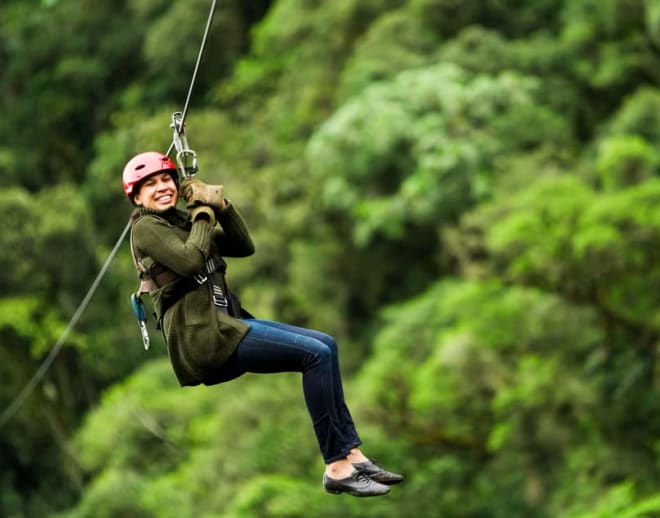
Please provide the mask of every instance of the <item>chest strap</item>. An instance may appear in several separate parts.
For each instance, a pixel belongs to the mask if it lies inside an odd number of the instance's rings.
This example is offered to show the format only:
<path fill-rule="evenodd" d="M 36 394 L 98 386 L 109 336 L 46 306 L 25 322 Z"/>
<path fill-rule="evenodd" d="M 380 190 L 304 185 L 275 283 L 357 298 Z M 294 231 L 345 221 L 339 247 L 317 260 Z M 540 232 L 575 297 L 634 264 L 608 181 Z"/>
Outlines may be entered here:
<path fill-rule="evenodd" d="M 132 260 L 140 281 L 138 293 L 152 293 L 161 287 L 178 278 L 179 275 L 159 264 L 155 262 L 149 269 L 144 263 L 142 258 L 138 257 L 135 249 L 133 237 L 133 233 L 131 230 L 130 239 L 130 248 Z M 135 224 L 139 218 L 136 218 L 133 224 Z"/>
<path fill-rule="evenodd" d="M 165 268 L 158 264 L 154 264 L 151 269 L 151 271 L 145 270 L 139 270 L 140 286 L 140 293 L 152 293 L 161 287 L 179 278 L 181 276 L 170 270 Z"/>

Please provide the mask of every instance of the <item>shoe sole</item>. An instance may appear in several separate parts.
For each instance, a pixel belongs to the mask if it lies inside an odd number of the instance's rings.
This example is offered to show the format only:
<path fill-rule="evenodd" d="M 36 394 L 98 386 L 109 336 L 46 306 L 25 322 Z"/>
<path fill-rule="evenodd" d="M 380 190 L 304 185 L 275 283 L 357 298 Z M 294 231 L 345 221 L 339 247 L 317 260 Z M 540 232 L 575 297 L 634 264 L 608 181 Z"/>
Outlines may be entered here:
<path fill-rule="evenodd" d="M 343 491 L 339 490 L 325 489 L 326 492 L 330 494 L 339 495 L 344 493 L 352 496 L 359 497 L 366 497 L 383 496 L 389 493 L 389 490 L 382 493 L 376 493 L 366 494 L 358 492 L 352 491 Z"/>
<path fill-rule="evenodd" d="M 394 485 L 403 482 L 403 478 L 402 480 L 380 480 L 376 478 L 372 478 L 372 480 L 381 484 L 388 485 Z"/>

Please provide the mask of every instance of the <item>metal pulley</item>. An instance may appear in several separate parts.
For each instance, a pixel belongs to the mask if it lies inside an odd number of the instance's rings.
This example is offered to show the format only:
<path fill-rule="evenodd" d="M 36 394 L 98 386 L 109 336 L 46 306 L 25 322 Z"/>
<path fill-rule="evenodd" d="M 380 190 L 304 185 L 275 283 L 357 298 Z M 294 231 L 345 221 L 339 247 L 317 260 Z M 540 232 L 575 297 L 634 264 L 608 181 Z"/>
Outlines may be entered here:
<path fill-rule="evenodd" d="M 181 112 L 174 112 L 172 116 L 171 128 L 173 128 L 173 143 L 176 150 L 176 161 L 179 172 L 183 178 L 189 178 L 194 177 L 198 170 L 197 157 L 195 152 L 189 148 L 185 132 L 185 125 L 183 121 L 183 117 Z"/>

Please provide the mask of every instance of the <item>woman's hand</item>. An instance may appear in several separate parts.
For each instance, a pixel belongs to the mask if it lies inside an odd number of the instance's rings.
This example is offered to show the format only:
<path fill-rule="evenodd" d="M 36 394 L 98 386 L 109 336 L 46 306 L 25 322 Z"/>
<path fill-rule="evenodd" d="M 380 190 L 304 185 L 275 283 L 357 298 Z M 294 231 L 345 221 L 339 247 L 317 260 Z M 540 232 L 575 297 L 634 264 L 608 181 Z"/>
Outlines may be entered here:
<path fill-rule="evenodd" d="M 216 223 L 216 219 L 214 211 L 210 206 L 204 205 L 196 205 L 190 209 L 191 218 L 193 222 L 200 220 L 208 221 L 209 225 L 213 227 Z"/>
<path fill-rule="evenodd" d="M 227 202 L 223 196 L 224 188 L 222 185 L 209 185 L 195 178 L 189 178 L 182 181 L 179 191 L 181 196 L 187 203 L 188 208 L 191 209 L 198 205 L 206 205 L 223 212 L 227 207 Z"/>

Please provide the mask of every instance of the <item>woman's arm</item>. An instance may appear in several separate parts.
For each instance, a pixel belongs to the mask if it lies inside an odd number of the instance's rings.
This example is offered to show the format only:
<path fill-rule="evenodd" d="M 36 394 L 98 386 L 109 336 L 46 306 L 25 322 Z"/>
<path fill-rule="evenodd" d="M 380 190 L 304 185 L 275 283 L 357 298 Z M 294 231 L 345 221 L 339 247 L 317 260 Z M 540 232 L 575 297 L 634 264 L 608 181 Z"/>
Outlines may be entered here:
<path fill-rule="evenodd" d="M 215 228 L 213 234 L 213 239 L 221 255 L 228 257 L 245 257 L 251 255 L 255 252 L 255 247 L 246 224 L 237 209 L 227 200 L 227 208 L 223 211 L 216 212 L 218 222 L 222 228 Z"/>
<path fill-rule="evenodd" d="M 183 230 L 171 226 L 165 221 L 160 218 L 145 216 L 135 223 L 133 230 L 134 242 L 138 255 L 149 258 L 182 276 L 189 277 L 197 274 L 203 269 L 210 249 L 213 232 L 213 228 L 206 221 L 197 221 L 192 224 L 192 228 L 189 233 Z"/>

